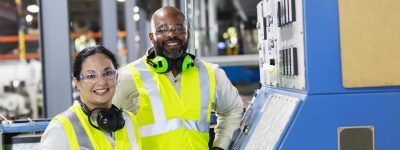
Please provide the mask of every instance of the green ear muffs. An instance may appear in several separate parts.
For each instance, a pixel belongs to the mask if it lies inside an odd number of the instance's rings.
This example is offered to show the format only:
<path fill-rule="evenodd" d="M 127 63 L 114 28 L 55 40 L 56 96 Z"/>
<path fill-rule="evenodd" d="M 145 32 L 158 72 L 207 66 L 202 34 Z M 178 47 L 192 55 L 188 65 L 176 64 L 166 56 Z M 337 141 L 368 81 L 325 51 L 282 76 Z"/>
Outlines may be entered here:
<path fill-rule="evenodd" d="M 169 71 L 170 69 L 169 64 L 166 58 L 162 56 L 155 56 L 155 58 L 148 60 L 152 63 L 150 63 L 154 69 L 155 72 L 160 73 L 165 73 Z"/>
<path fill-rule="evenodd" d="M 182 72 L 184 72 L 188 70 L 192 67 L 194 66 L 194 60 L 191 55 L 187 53 L 187 54 L 184 55 L 183 59 L 181 59 L 182 61 L 182 63 L 178 62 L 178 63 L 177 66 L 178 64 L 177 68 L 182 68 Z M 182 64 L 181 65 L 181 66 L 178 65 Z"/>
<path fill-rule="evenodd" d="M 154 71 L 158 73 L 165 73 L 169 72 L 172 65 L 170 64 L 173 63 L 166 58 L 167 57 L 161 56 L 155 56 L 155 54 L 149 54 L 146 59 L 147 59 L 146 62 L 153 67 Z M 194 64 L 195 56 L 188 53 L 186 53 L 182 57 L 178 59 L 177 64 L 178 71 L 180 71 L 184 72 L 188 70 L 192 67 L 194 67 Z M 155 58 L 151 58 L 152 55 Z"/>

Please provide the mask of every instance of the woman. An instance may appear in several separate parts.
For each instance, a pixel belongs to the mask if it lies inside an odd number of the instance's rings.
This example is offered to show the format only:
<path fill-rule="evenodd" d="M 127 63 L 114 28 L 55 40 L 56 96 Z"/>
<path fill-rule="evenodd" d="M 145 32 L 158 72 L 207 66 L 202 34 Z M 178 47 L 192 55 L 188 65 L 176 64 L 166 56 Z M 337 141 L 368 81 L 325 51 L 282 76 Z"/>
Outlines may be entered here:
<path fill-rule="evenodd" d="M 141 142 L 135 116 L 127 111 L 123 111 L 112 104 L 112 98 L 115 92 L 116 88 L 118 74 L 117 70 L 118 66 L 115 56 L 108 50 L 101 46 L 94 46 L 86 48 L 79 53 L 75 60 L 73 67 L 73 79 L 76 86 L 80 93 L 80 100 L 75 101 L 71 107 L 62 113 L 53 118 L 43 135 L 41 141 L 41 149 L 55 149 L 59 150 L 64 149 L 134 149 L 141 149 Z"/>

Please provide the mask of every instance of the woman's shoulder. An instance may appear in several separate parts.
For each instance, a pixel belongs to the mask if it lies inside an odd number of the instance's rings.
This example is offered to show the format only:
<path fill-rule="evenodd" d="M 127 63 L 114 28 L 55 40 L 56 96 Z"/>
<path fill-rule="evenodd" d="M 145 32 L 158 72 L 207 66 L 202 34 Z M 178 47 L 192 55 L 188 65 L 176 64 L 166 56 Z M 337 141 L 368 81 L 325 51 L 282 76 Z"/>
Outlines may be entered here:
<path fill-rule="evenodd" d="M 51 149 L 56 148 L 69 149 L 68 141 L 63 127 L 61 123 L 57 120 L 52 120 L 49 124 L 42 136 L 41 139 L 40 146 L 41 148 L 39 149 Z M 58 144 L 53 144 L 56 143 Z"/>

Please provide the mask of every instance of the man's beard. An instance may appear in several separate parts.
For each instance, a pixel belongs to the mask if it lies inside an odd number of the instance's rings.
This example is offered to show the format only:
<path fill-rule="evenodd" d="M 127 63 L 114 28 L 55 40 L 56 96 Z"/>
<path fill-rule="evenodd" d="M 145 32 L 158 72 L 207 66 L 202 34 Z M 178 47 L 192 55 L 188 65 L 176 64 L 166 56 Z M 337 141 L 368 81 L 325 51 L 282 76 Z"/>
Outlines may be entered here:
<path fill-rule="evenodd" d="M 174 49 L 170 49 L 169 52 L 166 52 L 166 48 L 163 45 L 163 43 L 155 42 L 153 42 L 154 47 L 157 55 L 161 55 L 166 57 L 170 59 L 177 59 L 181 57 L 186 51 L 188 47 L 188 42 L 186 42 L 182 45 L 181 49 L 178 50 Z"/>

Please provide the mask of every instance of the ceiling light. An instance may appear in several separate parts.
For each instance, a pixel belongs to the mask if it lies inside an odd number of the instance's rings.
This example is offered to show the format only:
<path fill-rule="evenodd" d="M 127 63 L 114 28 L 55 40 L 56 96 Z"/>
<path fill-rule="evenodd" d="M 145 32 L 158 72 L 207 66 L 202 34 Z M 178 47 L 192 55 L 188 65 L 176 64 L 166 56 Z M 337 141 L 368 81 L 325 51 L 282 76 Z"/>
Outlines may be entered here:
<path fill-rule="evenodd" d="M 136 21 L 138 21 L 140 19 L 140 15 L 138 14 L 134 14 L 133 16 L 133 20 Z"/>
<path fill-rule="evenodd" d="M 138 35 L 136 35 L 134 39 L 135 39 L 136 42 L 139 42 L 140 40 L 140 36 Z"/>
<path fill-rule="evenodd" d="M 27 8 L 28 11 L 32 13 L 36 13 L 39 12 L 39 7 L 36 5 L 28 5 Z"/>
<path fill-rule="evenodd" d="M 32 22 L 33 18 L 33 16 L 31 15 L 27 15 L 25 18 L 28 23 Z"/>
<path fill-rule="evenodd" d="M 135 13 L 138 13 L 139 11 L 139 7 L 137 6 L 136 5 L 133 9 L 134 14 Z"/>

